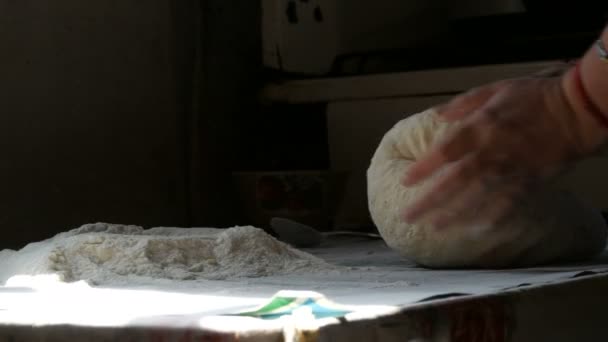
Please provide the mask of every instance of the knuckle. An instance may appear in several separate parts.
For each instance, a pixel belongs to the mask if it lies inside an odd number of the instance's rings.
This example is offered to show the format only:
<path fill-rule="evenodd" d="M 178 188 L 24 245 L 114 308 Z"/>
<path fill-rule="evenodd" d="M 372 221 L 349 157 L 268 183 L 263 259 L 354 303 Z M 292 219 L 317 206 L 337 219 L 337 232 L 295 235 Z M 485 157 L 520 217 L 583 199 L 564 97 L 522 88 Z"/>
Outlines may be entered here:
<path fill-rule="evenodd" d="M 496 106 L 487 106 L 480 111 L 480 115 L 479 115 L 481 123 L 491 127 L 496 125 L 497 122 L 501 121 L 502 116 L 503 117 L 501 108 L 500 108 Z"/>

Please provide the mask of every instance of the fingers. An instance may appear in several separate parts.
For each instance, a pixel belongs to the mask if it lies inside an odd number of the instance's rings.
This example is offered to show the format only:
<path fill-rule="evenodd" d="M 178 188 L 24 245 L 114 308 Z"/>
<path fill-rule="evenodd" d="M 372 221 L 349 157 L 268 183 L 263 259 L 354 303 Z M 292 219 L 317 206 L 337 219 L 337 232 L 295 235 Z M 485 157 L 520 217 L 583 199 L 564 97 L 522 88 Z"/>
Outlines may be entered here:
<path fill-rule="evenodd" d="M 500 140 L 496 142 L 496 137 L 504 134 L 499 127 L 501 118 L 505 113 L 501 106 L 502 96 L 499 94 L 486 101 L 482 107 L 481 107 L 469 117 L 445 139 L 437 144 L 429 153 L 414 164 L 402 180 L 403 186 L 411 186 L 427 178 L 446 164 L 453 161 L 460 160 L 470 153 L 476 152 L 488 147 L 487 145 L 493 143 L 496 145 L 502 143 Z M 500 83 L 502 88 L 509 85 Z"/>
<path fill-rule="evenodd" d="M 449 202 L 454 195 L 462 191 L 470 182 L 470 177 L 474 176 L 477 172 L 479 159 L 470 157 L 452 166 L 427 190 L 424 193 L 418 200 L 409 207 L 404 210 L 403 215 L 404 220 L 411 223 L 418 221 L 430 211 L 437 209 L 443 209 L 443 205 Z"/>
<path fill-rule="evenodd" d="M 482 234 L 488 227 L 492 227 L 502 220 L 514 205 L 516 199 L 524 190 L 516 180 L 514 183 L 506 182 L 498 177 L 484 180 L 481 176 L 470 180 L 461 186 L 460 190 L 448 189 L 439 197 L 432 196 L 427 199 L 423 199 L 414 206 L 429 206 L 424 208 L 417 207 L 421 212 L 418 217 L 414 216 L 414 220 L 423 221 L 436 229 L 441 230 L 449 229 L 453 227 L 468 225 L 473 229 L 473 234 Z M 431 188 L 429 194 L 437 190 Z"/>
<path fill-rule="evenodd" d="M 457 193 L 450 199 L 445 202 L 443 206 L 434 209 L 427 221 L 434 227 L 439 230 L 447 229 L 453 226 L 456 226 L 463 222 L 470 220 L 481 214 L 480 209 L 483 203 L 481 202 L 487 190 L 480 181 L 474 181 L 470 185 L 465 187 L 461 193 Z"/>
<path fill-rule="evenodd" d="M 436 226 L 444 226 L 451 222 L 456 222 L 461 218 L 468 218 L 478 214 L 483 217 L 503 214 L 500 210 L 496 214 L 488 213 L 478 213 L 477 211 L 485 205 L 484 201 L 490 198 L 497 200 L 499 196 L 510 198 L 514 197 L 533 178 L 521 172 L 508 156 L 488 154 L 486 149 L 480 149 L 480 151 L 470 155 L 454 164 L 450 165 L 428 190 L 414 203 L 403 211 L 403 220 L 412 223 L 423 219 Z"/>
<path fill-rule="evenodd" d="M 500 185 L 492 187 L 486 187 L 482 186 L 473 191 L 468 191 L 462 196 L 455 198 L 456 199 L 446 206 L 459 213 L 450 220 L 439 220 L 431 221 L 437 229 L 448 229 L 455 226 L 462 226 L 466 224 L 479 231 L 475 233 L 482 233 L 484 229 L 490 228 L 501 222 L 514 206 L 517 198 L 522 192 L 521 187 L 514 184 L 509 184 L 504 186 Z"/>
<path fill-rule="evenodd" d="M 504 193 L 499 193 L 488 200 L 480 210 L 481 217 L 478 218 L 470 225 L 471 229 L 469 233 L 474 237 L 478 237 L 495 227 L 505 218 L 514 206 L 515 200 L 515 196 Z"/>
<path fill-rule="evenodd" d="M 518 187 L 513 187 L 511 190 L 503 189 L 494 196 L 489 199 L 483 209 L 483 221 L 490 224 L 496 224 L 504 219 L 505 217 L 515 205 L 517 197 L 522 194 L 522 189 Z"/>
<path fill-rule="evenodd" d="M 462 126 L 450 136 L 433 149 L 424 157 L 412 165 L 402 182 L 403 186 L 412 186 L 429 177 L 446 164 L 453 161 L 460 160 L 472 151 L 476 151 L 483 142 L 483 130 L 478 128 L 476 122 Z"/>
<path fill-rule="evenodd" d="M 480 108 L 500 90 L 504 84 L 504 82 L 499 82 L 474 89 L 468 92 L 458 96 L 453 99 L 446 104 L 438 108 L 438 113 L 442 119 L 449 121 L 453 121 L 462 119 Z"/>

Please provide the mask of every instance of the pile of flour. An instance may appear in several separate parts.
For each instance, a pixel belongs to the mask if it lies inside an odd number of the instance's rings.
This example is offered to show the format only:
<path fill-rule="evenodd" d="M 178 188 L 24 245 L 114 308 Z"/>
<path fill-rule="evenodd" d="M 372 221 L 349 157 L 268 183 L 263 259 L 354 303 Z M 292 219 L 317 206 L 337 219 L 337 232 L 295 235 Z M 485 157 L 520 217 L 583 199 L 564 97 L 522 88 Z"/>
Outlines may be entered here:
<path fill-rule="evenodd" d="M 335 267 L 316 257 L 293 248 L 269 235 L 262 230 L 251 226 L 236 227 L 228 229 L 200 228 L 153 228 L 145 230 L 141 227 L 100 223 L 85 225 L 77 229 L 59 234 L 48 240 L 30 244 L 18 251 L 8 250 L 0 251 L 0 286 L 15 275 L 57 274 L 65 282 L 84 280 L 95 285 L 105 285 L 128 282 L 128 279 L 139 278 L 181 280 L 216 280 L 302 273 L 316 273 L 335 269 Z"/>

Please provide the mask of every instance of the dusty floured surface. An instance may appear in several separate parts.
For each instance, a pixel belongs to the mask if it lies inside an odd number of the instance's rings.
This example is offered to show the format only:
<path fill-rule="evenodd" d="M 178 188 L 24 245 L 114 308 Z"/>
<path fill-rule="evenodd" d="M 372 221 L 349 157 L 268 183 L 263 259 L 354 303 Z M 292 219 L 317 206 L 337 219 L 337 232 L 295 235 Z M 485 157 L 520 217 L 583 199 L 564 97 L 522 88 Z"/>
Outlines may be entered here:
<path fill-rule="evenodd" d="M 247 277 L 212 280 L 197 277 L 193 280 L 186 280 L 140 276 L 116 276 L 109 278 L 99 286 L 90 286 L 82 282 L 70 283 L 56 282 L 54 277 L 15 277 L 5 286 L 0 285 L 0 326 L 25 325 L 29 331 L 30 327 L 48 324 L 86 325 L 119 327 L 143 324 L 183 329 L 187 326 L 198 330 L 207 317 L 247 311 L 265 303 L 280 290 L 315 291 L 340 304 L 363 306 L 362 313 L 371 314 L 369 306 L 406 307 L 434 297 L 437 302 L 452 294 L 491 295 L 511 289 L 518 293 L 526 289 L 521 284 L 541 285 L 561 283 L 581 274 L 597 273 L 601 277 L 608 277 L 608 251 L 597 259 L 587 263 L 506 270 L 432 270 L 421 268 L 399 256 L 395 251 L 388 248 L 383 241 L 336 237 L 324 241 L 322 245 L 307 251 L 333 265 L 338 265 L 337 269 L 313 262 L 292 272 L 252 278 Z M 256 319 L 248 326 L 230 321 L 222 325 L 229 331 L 238 331 L 244 327 L 254 330 L 264 329 Z M 166 229 L 171 236 L 184 236 L 185 230 Z M 5 258 L 0 264 L 0 271 L 6 275 L 5 268 L 8 264 Z M 605 283 L 599 281 L 597 290 L 600 294 Z M 218 327 L 218 320 L 212 320 L 212 331 Z M 20 260 L 36 260 L 22 254 Z M 0 252 L 6 256 L 15 252 Z"/>
<path fill-rule="evenodd" d="M 136 282 L 137 278 L 145 279 L 148 283 L 152 280 L 217 280 L 329 271 L 335 268 L 322 260 L 307 253 L 293 248 L 277 240 L 260 229 L 249 226 L 226 229 L 200 228 L 154 228 L 146 230 L 137 226 L 117 225 L 98 223 L 86 225 L 44 241 L 30 244 L 19 251 L 0 250 L 0 285 L 15 275 L 58 274 L 63 281 L 84 280 L 92 284 L 107 285 Z"/>

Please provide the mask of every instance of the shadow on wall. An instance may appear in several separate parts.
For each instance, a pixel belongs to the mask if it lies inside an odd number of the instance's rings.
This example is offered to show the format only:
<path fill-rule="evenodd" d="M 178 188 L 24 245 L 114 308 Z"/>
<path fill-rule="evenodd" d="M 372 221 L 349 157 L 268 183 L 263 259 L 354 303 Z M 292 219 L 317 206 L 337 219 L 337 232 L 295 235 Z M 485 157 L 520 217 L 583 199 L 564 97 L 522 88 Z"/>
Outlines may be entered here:
<path fill-rule="evenodd" d="M 186 223 L 186 205 L 183 119 L 175 95 L 176 77 L 172 50 L 174 35 L 170 1 L 93 1 L 61 0 L 45 2 L 31 0 L 13 1 L 0 0 L 0 13 L 4 14 L 0 26 L 0 91 L 3 95 L 0 116 L 0 154 L 3 160 L 0 166 L 0 228 L 3 232 L 0 248 L 16 247 L 91 221 L 108 221 L 146 225 L 180 225 Z"/>

